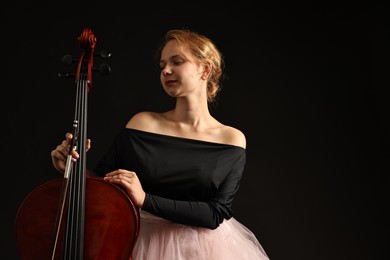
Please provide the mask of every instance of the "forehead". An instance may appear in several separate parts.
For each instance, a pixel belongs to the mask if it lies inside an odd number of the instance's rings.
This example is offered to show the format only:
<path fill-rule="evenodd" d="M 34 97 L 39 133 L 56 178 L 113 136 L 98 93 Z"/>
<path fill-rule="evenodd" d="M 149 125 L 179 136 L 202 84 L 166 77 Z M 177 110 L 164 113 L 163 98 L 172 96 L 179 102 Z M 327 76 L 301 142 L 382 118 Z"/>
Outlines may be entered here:
<path fill-rule="evenodd" d="M 183 56 L 189 58 L 191 57 L 191 53 L 188 47 L 184 44 L 180 43 L 176 40 L 171 40 L 167 42 L 163 48 L 161 54 L 161 60 L 167 60 L 171 57 L 176 56 Z"/>

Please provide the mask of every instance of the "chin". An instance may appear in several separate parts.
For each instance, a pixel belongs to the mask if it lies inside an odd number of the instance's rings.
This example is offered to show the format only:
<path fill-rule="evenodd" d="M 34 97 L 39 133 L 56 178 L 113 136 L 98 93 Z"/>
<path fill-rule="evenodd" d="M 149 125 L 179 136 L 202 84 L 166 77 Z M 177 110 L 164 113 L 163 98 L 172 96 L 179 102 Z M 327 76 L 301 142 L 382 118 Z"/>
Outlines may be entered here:
<path fill-rule="evenodd" d="M 166 92 L 168 96 L 175 98 L 178 97 L 179 93 L 176 92 L 168 89 L 166 88 L 165 87 L 165 92 Z"/>

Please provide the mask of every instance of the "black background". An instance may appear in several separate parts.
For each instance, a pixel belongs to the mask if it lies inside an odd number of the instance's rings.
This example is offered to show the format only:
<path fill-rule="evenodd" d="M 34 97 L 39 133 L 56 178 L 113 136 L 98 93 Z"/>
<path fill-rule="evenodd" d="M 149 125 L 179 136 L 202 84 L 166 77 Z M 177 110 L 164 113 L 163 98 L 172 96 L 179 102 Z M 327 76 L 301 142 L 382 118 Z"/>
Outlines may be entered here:
<path fill-rule="evenodd" d="M 112 72 L 107 76 L 93 75 L 93 87 L 88 96 L 88 137 L 92 138 L 92 148 L 88 153 L 88 166 L 92 167 L 114 136 L 135 112 L 144 110 L 163 111 L 169 109 L 173 104 L 160 87 L 158 68 L 154 65 L 153 55 L 159 39 L 170 28 L 188 28 L 212 38 L 225 56 L 227 77 L 216 104 L 211 107 L 212 114 L 224 123 L 241 129 L 247 136 L 247 165 L 241 187 L 234 202 L 235 217 L 254 232 L 271 259 L 317 260 L 328 259 L 389 259 L 389 233 L 385 211 L 388 207 L 389 183 L 388 118 L 389 57 L 389 8 L 379 4 L 256 4 L 256 6 L 239 3 L 235 6 L 222 5 L 211 10 L 208 2 L 189 2 L 187 8 L 180 9 L 170 1 L 160 8 L 151 3 L 137 8 L 128 2 L 110 1 L 82 3 L 60 2 L 15 1 L 3 5 L 1 20 L 2 49 L 1 106 L 2 134 L 2 174 L 1 241 L 0 259 L 18 259 L 14 234 L 15 216 L 22 201 L 37 186 L 59 175 L 51 165 L 50 153 L 71 128 L 73 120 L 75 91 L 73 80 L 58 78 L 57 73 L 68 70 L 60 61 L 64 54 L 78 56 L 81 50 L 76 39 L 86 27 L 90 27 L 97 38 L 95 52 L 106 50 L 113 54 L 109 60 L 95 59 L 95 65 L 105 62 L 111 66 Z"/>

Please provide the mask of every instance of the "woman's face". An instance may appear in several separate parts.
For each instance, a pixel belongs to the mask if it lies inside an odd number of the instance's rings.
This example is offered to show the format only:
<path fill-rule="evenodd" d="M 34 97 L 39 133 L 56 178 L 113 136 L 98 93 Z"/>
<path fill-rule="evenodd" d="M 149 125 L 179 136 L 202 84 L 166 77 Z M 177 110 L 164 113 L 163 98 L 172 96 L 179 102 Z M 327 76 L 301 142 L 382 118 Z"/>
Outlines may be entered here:
<path fill-rule="evenodd" d="M 201 79 L 204 67 L 197 63 L 189 49 L 175 40 L 170 40 L 164 47 L 161 53 L 160 64 L 161 73 L 160 74 L 160 79 L 163 87 L 167 94 L 173 97 L 182 97 L 187 96 L 193 93 L 201 93 L 202 89 L 200 86 L 205 84 L 204 80 Z"/>

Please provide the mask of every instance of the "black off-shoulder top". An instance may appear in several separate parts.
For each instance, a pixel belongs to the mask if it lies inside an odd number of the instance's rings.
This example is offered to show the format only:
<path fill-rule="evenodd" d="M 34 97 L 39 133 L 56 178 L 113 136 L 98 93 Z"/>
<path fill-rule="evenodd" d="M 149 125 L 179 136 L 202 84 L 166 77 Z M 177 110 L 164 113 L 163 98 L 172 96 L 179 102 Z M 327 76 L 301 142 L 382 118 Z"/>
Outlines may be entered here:
<path fill-rule="evenodd" d="M 125 169 L 135 171 L 147 195 L 142 209 L 160 217 L 182 224 L 215 229 L 225 219 L 230 219 L 233 215 L 232 206 L 233 198 L 239 188 L 246 161 L 246 150 L 242 147 L 226 144 L 222 144 L 192 139 L 166 135 L 127 128 L 123 128 L 117 135 L 108 150 L 102 157 L 98 163 L 94 173 L 99 176 L 103 176 L 108 172 L 118 169 Z"/>

